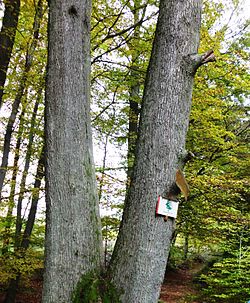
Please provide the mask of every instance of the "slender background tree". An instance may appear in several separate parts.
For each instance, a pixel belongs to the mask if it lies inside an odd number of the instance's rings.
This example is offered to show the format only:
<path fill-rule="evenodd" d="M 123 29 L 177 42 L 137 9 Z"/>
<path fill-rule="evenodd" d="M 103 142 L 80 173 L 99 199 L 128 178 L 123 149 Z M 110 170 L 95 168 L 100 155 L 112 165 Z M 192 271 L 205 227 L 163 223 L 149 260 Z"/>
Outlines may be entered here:
<path fill-rule="evenodd" d="M 1 109 L 4 87 L 7 73 L 13 47 L 17 28 L 18 20 L 20 9 L 20 0 L 5 0 L 4 2 L 5 8 L 0 35 L 0 55 L 1 53 L 0 62 L 0 107 Z"/>

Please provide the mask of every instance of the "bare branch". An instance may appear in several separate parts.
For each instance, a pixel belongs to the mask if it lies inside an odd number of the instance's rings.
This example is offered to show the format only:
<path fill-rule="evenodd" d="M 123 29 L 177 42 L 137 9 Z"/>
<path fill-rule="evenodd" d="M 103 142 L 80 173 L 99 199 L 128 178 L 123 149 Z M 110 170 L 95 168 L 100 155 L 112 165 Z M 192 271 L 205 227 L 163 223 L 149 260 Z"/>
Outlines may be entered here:
<path fill-rule="evenodd" d="M 154 16 L 158 14 L 158 12 L 155 12 L 151 14 L 151 15 L 144 19 L 144 13 L 140 20 L 134 24 L 130 26 L 129 27 L 122 30 L 113 34 L 110 34 L 110 30 L 109 29 L 109 34 L 101 40 L 100 44 L 97 45 L 92 49 L 95 50 L 99 47 L 99 45 L 103 43 L 109 39 L 112 39 L 118 36 L 120 36 L 126 33 L 132 29 L 136 28 L 136 27 L 141 25 L 142 24 L 146 21 L 150 19 Z"/>
<path fill-rule="evenodd" d="M 134 37 L 130 37 L 128 36 L 132 33 L 130 33 L 125 39 L 123 42 L 119 44 L 114 47 L 109 49 L 103 53 L 99 55 L 92 60 L 91 64 L 95 63 L 99 60 L 98 59 L 107 54 L 117 49 L 119 49 L 119 48 L 127 43 L 129 43 L 127 42 L 133 38 Z"/>

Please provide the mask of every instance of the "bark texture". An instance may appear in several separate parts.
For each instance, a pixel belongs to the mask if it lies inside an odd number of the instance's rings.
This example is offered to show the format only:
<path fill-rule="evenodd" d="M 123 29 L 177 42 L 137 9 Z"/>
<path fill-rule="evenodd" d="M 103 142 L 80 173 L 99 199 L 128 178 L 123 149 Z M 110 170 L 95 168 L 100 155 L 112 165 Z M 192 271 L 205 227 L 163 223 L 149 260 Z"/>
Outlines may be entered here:
<path fill-rule="evenodd" d="M 90 108 L 89 102 L 90 96 L 89 88 L 90 84 L 89 78 L 90 74 L 90 24 L 91 4 L 89 0 L 56 0 L 50 1 L 49 16 L 49 46 L 46 91 L 45 135 L 46 139 L 46 197 L 47 211 L 45 279 L 43 293 L 43 303 L 50 303 L 58 302 L 63 303 L 71 302 L 72 291 L 83 274 L 99 268 L 101 240 L 101 234 L 94 167 L 92 152 L 92 141 L 89 112 Z"/>
<path fill-rule="evenodd" d="M 149 303 L 157 302 L 165 270 L 172 237 L 174 223 L 172 219 L 164 222 L 163 217 L 155 217 L 155 209 L 158 195 L 166 196 L 174 183 L 177 168 L 183 156 L 190 111 L 193 80 L 198 63 L 194 60 L 192 55 L 197 53 L 198 47 L 202 0 L 161 0 L 159 15 L 154 43 L 145 86 L 139 130 L 139 134 L 134 172 L 131 185 L 125 206 L 124 213 L 119 235 L 111 262 L 110 274 L 116 287 L 121 289 L 121 299 L 123 303 Z"/>

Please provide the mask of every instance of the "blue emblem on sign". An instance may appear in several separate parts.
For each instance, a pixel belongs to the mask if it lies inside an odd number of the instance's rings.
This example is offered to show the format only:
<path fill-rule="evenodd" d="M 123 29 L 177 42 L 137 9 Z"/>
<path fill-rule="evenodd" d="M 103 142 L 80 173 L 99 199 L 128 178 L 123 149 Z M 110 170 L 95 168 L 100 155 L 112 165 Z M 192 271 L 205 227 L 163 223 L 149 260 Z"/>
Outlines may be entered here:
<path fill-rule="evenodd" d="M 172 207 L 170 201 L 167 201 L 166 203 L 166 207 L 168 210 L 172 210 Z"/>

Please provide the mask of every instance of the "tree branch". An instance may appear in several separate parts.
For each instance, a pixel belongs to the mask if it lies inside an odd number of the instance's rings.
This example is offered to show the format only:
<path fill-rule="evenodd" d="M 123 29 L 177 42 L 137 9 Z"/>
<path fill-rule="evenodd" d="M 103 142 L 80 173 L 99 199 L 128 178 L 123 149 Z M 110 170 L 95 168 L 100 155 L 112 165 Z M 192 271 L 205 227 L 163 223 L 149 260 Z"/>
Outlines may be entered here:
<path fill-rule="evenodd" d="M 210 50 L 208 51 L 202 55 L 201 56 L 200 65 L 206 64 L 207 63 L 216 61 L 216 58 L 214 54 L 213 50 Z"/>
<path fill-rule="evenodd" d="M 216 61 L 216 58 L 214 54 L 213 50 L 208 50 L 208 51 L 200 55 L 198 54 L 193 54 L 188 57 L 191 59 L 192 64 L 191 64 L 193 72 L 195 73 L 199 67 L 210 62 L 212 62 Z"/>

